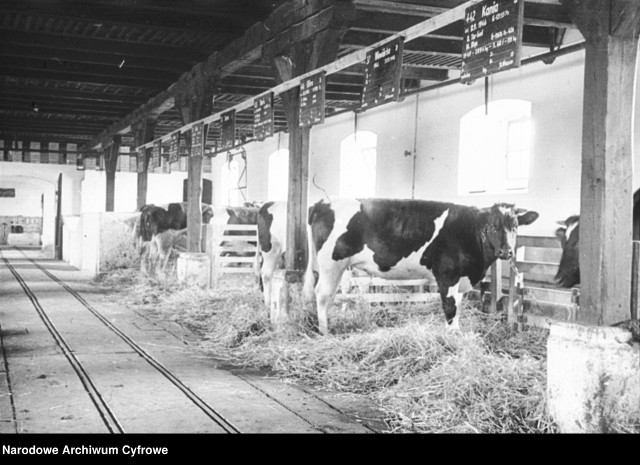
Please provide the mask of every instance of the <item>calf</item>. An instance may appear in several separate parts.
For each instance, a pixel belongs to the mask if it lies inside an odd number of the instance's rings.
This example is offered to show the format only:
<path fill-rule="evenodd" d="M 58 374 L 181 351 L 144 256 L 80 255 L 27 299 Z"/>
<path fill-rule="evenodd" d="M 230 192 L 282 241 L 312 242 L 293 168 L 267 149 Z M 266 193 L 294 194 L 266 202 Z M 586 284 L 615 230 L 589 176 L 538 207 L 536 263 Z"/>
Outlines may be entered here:
<path fill-rule="evenodd" d="M 159 266 L 162 271 L 167 263 L 174 244 L 186 234 L 187 220 L 187 202 L 171 203 L 165 206 L 159 206 L 152 204 L 143 205 L 140 209 L 140 214 L 134 229 L 134 241 L 137 249 L 142 256 L 146 250 L 147 255 L 142 257 L 142 265 L 143 271 L 148 272 Z M 203 225 L 209 223 L 213 215 L 213 208 L 206 204 L 201 204 Z M 180 231 L 180 234 L 170 233 L 170 231 Z"/>
<path fill-rule="evenodd" d="M 492 263 L 499 259 L 509 259 L 514 253 L 518 225 L 529 225 L 538 218 L 538 213 L 515 207 L 511 204 L 501 203 L 485 209 L 435 201 L 388 199 L 337 200 L 331 203 L 317 202 L 309 211 L 309 259 L 305 276 L 304 293 L 306 302 L 316 300 L 320 332 L 324 334 L 328 332 L 327 313 L 343 273 L 348 266 L 385 279 L 400 279 L 419 278 L 436 280 L 441 298 L 446 322 L 449 328 L 459 328 L 458 315 L 462 294 L 480 281 Z M 318 274 L 317 285 L 313 272 Z"/>

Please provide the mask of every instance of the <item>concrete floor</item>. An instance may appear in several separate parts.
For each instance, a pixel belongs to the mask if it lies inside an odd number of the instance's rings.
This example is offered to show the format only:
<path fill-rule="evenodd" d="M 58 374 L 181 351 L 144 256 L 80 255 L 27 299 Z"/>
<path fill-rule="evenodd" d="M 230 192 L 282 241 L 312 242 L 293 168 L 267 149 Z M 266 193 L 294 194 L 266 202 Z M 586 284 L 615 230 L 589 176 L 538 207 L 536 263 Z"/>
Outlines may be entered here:
<path fill-rule="evenodd" d="M 159 321 L 112 302 L 89 282 L 92 277 L 62 262 L 43 258 L 37 250 L 21 251 L 3 248 L 0 264 L 0 433 L 145 433 L 370 433 L 379 431 L 383 426 L 372 407 L 345 396 L 322 392 L 282 382 L 253 371 L 222 368 L 214 359 L 203 357 L 191 348 L 196 336 L 177 325 Z M 61 281 L 57 282 L 26 258 L 33 259 Z M 23 286 L 16 277 L 16 272 L 22 278 Z"/>

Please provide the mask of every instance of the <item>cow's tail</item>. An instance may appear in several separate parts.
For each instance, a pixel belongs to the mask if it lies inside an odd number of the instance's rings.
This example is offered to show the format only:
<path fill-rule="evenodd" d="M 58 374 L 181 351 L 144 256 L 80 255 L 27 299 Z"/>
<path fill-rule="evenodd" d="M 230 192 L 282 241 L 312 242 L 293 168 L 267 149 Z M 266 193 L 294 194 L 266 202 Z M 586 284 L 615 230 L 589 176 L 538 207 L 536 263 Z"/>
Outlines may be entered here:
<path fill-rule="evenodd" d="M 260 290 L 262 293 L 264 290 L 264 286 L 262 281 L 261 272 L 262 265 L 263 261 L 259 239 L 257 242 L 255 256 L 253 264 L 253 268 L 254 274 Z"/>

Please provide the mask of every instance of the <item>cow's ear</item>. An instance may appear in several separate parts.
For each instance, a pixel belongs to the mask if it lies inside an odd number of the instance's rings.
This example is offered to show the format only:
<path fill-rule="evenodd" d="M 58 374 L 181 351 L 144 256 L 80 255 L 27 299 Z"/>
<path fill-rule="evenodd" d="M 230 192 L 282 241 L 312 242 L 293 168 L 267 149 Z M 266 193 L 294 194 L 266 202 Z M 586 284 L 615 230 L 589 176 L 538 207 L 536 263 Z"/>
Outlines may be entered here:
<path fill-rule="evenodd" d="M 532 211 L 528 211 L 524 210 L 524 213 L 522 213 L 519 208 L 517 219 L 518 221 L 518 225 L 528 225 L 534 222 L 539 216 L 538 212 Z"/>

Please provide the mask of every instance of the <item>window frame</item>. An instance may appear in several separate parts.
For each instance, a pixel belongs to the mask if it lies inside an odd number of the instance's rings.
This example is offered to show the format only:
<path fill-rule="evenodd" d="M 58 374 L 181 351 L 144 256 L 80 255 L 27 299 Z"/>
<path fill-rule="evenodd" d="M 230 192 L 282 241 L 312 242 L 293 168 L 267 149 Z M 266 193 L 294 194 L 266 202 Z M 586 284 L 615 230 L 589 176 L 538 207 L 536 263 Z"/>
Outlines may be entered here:
<path fill-rule="evenodd" d="M 489 103 L 488 116 L 484 105 L 474 108 L 461 117 L 458 164 L 458 195 L 465 196 L 511 194 L 523 194 L 528 192 L 531 170 L 533 130 L 532 103 L 526 100 L 512 99 L 504 99 Z M 515 127 L 525 128 L 524 137 L 514 138 Z M 513 176 L 514 163 L 518 163 L 518 175 Z M 494 134 L 492 139 L 484 137 L 501 130 L 501 134 Z M 473 159 L 480 152 L 482 159 Z M 514 160 L 515 152 L 521 155 Z M 493 163 L 493 167 L 486 166 Z"/>
<path fill-rule="evenodd" d="M 340 146 L 340 175 L 339 186 L 340 196 L 360 198 L 374 197 L 376 192 L 377 170 L 377 152 L 378 138 L 377 134 L 371 131 L 358 131 L 351 134 L 342 140 Z M 364 168 L 368 172 L 363 174 L 363 168 L 357 165 L 358 161 L 354 162 L 350 157 L 359 156 L 362 164 L 370 164 Z M 354 180 L 366 180 L 366 184 L 364 183 L 358 186 L 354 185 Z"/>

